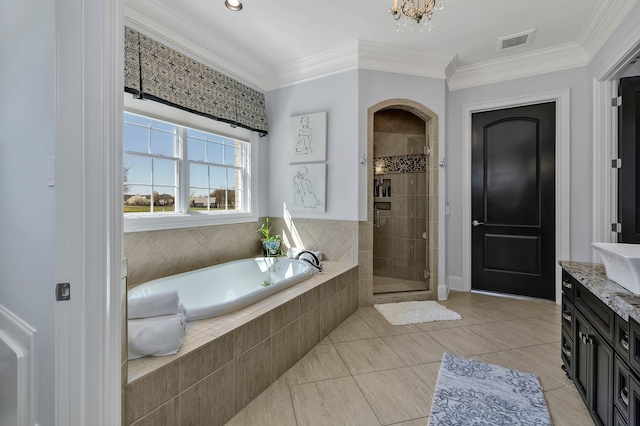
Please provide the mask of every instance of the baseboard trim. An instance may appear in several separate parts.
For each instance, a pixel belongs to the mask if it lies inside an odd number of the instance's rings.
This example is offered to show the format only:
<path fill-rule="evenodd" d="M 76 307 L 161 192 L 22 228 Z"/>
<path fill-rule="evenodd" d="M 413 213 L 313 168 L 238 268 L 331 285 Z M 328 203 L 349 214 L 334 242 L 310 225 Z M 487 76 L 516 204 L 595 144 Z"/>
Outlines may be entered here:
<path fill-rule="evenodd" d="M 463 291 L 465 291 L 464 287 L 463 289 L 462 277 L 456 276 L 449 276 L 447 280 L 448 286 L 448 290 Z"/>
<path fill-rule="evenodd" d="M 447 284 L 443 283 L 438 285 L 438 300 L 444 300 L 448 299 L 449 292 L 449 288 Z"/>

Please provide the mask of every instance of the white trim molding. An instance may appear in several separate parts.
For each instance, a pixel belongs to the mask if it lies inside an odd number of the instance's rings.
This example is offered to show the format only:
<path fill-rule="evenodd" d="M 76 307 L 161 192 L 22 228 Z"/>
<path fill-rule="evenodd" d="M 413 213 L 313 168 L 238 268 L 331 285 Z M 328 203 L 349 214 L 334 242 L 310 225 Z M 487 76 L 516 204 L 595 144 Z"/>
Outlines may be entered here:
<path fill-rule="evenodd" d="M 612 107 L 611 100 L 617 92 L 618 80 L 630 62 L 640 54 L 640 27 L 637 27 L 608 59 L 604 63 L 594 76 L 593 85 L 593 138 L 592 142 L 593 158 L 593 213 L 592 236 L 594 242 L 611 242 L 617 240 L 617 234 L 611 232 L 611 224 L 617 222 L 617 172 L 611 168 L 611 160 L 617 157 L 617 108 Z M 592 250 L 592 261 L 600 262 L 599 256 Z"/>
<path fill-rule="evenodd" d="M 438 286 L 438 291 L 437 296 L 438 300 L 447 300 L 449 295 L 450 285 L 445 282 L 446 283 L 439 283 Z"/>
<path fill-rule="evenodd" d="M 451 290 L 458 291 L 463 291 L 462 281 L 462 277 L 458 276 L 449 276 L 447 279 L 448 286 L 448 290 L 451 291 Z"/>
<path fill-rule="evenodd" d="M 447 83 L 450 91 L 510 80 L 579 67 L 587 65 L 590 59 L 584 49 L 576 43 L 567 44 L 546 49 L 542 49 L 531 52 L 505 58 L 461 67 L 457 68 Z"/>
<path fill-rule="evenodd" d="M 16 411 L 17 425 L 33 425 L 36 419 L 36 330 L 5 307 L 0 304 L 0 340 L 15 354 L 17 371 L 16 380 L 16 400 L 17 404 Z"/>
<path fill-rule="evenodd" d="M 617 121 L 617 109 L 611 106 L 611 100 L 615 91 L 613 90 L 614 82 L 610 81 L 601 82 L 594 79 L 593 86 L 593 140 L 592 144 L 593 156 L 593 211 L 592 238 L 594 242 L 612 242 L 617 239 L 616 234 L 611 231 L 611 224 L 617 222 L 617 174 L 611 166 L 611 160 L 617 157 L 617 126 L 613 124 Z M 592 249 L 592 261 L 598 263 L 600 259 L 596 252 Z"/>
<path fill-rule="evenodd" d="M 589 56 L 590 60 L 594 57 L 634 7 L 638 0 L 610 0 L 599 2 L 587 25 L 583 30 L 582 34 L 578 42 L 585 50 Z"/>
<path fill-rule="evenodd" d="M 49 355 L 55 358 L 55 419 L 46 419 L 53 424 L 75 426 L 89 425 L 104 426 L 121 424 L 122 380 L 121 332 L 123 323 L 122 308 L 127 294 L 121 283 L 122 221 L 122 144 L 124 28 L 123 0 L 56 0 L 56 30 L 55 97 L 56 133 L 55 137 L 56 179 L 55 215 L 56 225 L 55 283 L 70 283 L 70 300 L 55 302 L 55 353 Z"/>
<path fill-rule="evenodd" d="M 358 65 L 358 43 L 354 42 L 344 46 L 317 54 L 306 57 L 300 60 L 292 61 L 279 65 L 273 74 L 266 82 L 267 91 L 313 80 L 352 70 L 357 69 Z"/>
<path fill-rule="evenodd" d="M 561 288 L 561 269 L 557 263 L 560 259 L 570 259 L 570 89 L 556 91 L 546 92 L 519 97 L 509 98 L 462 106 L 462 125 L 463 129 L 462 150 L 462 273 L 461 291 L 471 291 L 471 136 L 472 113 L 528 105 L 545 102 L 556 102 L 556 279 L 556 303 L 560 302 Z"/>
<path fill-rule="evenodd" d="M 412 50 L 384 44 L 360 40 L 358 43 L 358 67 L 361 69 L 366 69 L 412 75 L 444 79 L 446 76 L 446 70 L 453 61 L 456 56 L 455 54 L 431 53 Z"/>

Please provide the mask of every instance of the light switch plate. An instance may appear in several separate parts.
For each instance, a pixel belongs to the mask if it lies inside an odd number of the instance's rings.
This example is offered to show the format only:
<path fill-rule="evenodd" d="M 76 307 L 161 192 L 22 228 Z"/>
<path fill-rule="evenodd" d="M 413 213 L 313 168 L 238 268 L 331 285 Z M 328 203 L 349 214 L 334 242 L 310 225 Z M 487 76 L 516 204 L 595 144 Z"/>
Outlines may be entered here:
<path fill-rule="evenodd" d="M 48 158 L 47 167 L 47 183 L 49 187 L 54 187 L 55 185 L 55 163 L 54 156 L 52 156 Z"/>

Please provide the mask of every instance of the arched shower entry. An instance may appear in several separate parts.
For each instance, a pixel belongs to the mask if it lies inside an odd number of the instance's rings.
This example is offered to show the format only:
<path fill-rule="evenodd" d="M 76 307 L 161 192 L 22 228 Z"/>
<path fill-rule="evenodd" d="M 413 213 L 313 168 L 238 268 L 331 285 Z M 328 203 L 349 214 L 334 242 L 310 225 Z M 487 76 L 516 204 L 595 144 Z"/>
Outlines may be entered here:
<path fill-rule="evenodd" d="M 438 272 L 437 236 L 438 188 L 438 116 L 424 105 L 407 99 L 389 99 L 368 108 L 367 157 L 373 159 L 368 168 L 368 201 L 367 224 L 370 228 L 367 245 L 371 248 L 364 274 L 366 278 L 360 284 L 366 286 L 364 290 L 375 304 L 393 301 L 426 300 L 435 298 Z"/>

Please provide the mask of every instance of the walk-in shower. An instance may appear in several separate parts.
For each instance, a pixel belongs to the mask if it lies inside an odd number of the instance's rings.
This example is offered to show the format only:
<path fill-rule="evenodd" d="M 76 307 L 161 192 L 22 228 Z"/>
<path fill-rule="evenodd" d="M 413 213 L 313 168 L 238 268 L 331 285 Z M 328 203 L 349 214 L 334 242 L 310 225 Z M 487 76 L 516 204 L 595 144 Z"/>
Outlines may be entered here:
<path fill-rule="evenodd" d="M 422 291 L 429 290 L 430 269 L 429 264 L 429 230 L 428 157 L 430 149 L 428 141 L 429 123 L 410 112 L 402 109 L 390 108 L 374 113 L 373 138 L 374 169 L 373 178 L 373 294 Z"/>

